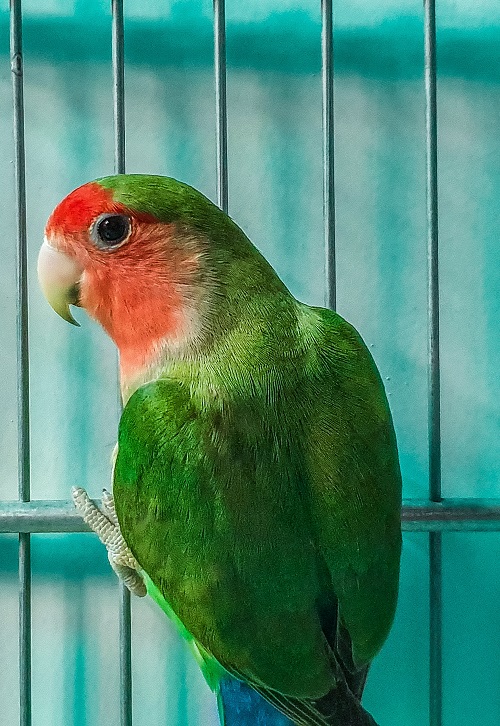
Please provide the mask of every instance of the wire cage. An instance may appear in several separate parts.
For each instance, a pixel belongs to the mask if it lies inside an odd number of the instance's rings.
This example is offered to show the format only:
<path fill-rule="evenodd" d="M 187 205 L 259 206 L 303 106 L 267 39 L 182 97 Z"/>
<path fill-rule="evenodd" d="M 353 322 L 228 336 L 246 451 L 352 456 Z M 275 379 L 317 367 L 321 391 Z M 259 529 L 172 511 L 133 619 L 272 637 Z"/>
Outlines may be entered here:
<path fill-rule="evenodd" d="M 436 84 L 436 9 L 434 0 L 424 0 L 423 11 L 417 2 L 411 19 L 362 34 L 353 26 L 334 31 L 332 0 L 306 4 L 315 18 L 309 24 L 318 31 L 312 40 L 301 41 L 301 22 L 307 25 L 309 16 L 301 14 L 301 3 L 295 6 L 295 12 L 278 15 L 262 37 L 259 36 L 259 21 L 249 17 L 243 29 L 236 23 L 227 26 L 233 34 L 234 47 L 239 46 L 241 57 L 235 51 L 228 75 L 226 67 L 226 9 L 224 0 L 213 0 L 208 21 L 207 2 L 192 12 L 201 12 L 206 22 L 198 31 L 186 3 L 179 3 L 187 13 L 184 21 L 171 15 L 164 21 L 159 10 L 157 26 L 151 31 L 151 23 L 145 31 L 135 17 L 129 17 L 128 26 L 124 22 L 123 0 L 111 0 L 111 15 L 109 19 L 102 9 L 103 20 L 82 14 L 79 21 L 77 3 L 71 6 L 74 17 L 63 18 L 52 26 L 42 16 L 32 19 L 29 26 L 30 42 L 35 48 L 38 34 L 40 45 L 53 40 L 60 45 L 55 61 L 70 69 L 80 44 L 92 44 L 102 66 L 108 63 L 112 71 L 102 89 L 104 75 L 98 77 L 99 112 L 109 114 L 106 128 L 111 128 L 112 113 L 113 136 L 107 131 L 101 145 L 106 146 L 105 160 L 95 167 L 102 174 L 111 172 L 111 148 L 113 149 L 114 169 L 118 173 L 132 170 L 127 162 L 125 101 L 128 109 L 134 106 L 133 93 L 143 82 L 147 87 L 145 92 L 161 95 L 159 103 L 169 105 L 169 95 L 175 84 L 184 90 L 187 85 L 195 98 L 203 85 L 203 97 L 195 104 L 196 123 L 207 129 L 207 138 L 215 138 L 215 154 L 206 149 L 206 137 L 190 145 L 189 124 L 184 127 L 182 112 L 178 126 L 172 132 L 187 149 L 183 154 L 197 156 L 207 170 L 200 182 L 225 211 L 230 210 L 239 222 L 231 201 L 244 194 L 251 199 L 263 197 L 267 174 L 275 174 L 273 203 L 281 205 L 283 215 L 289 214 L 298 230 L 296 238 L 290 227 L 276 248 L 266 249 L 281 274 L 291 282 L 292 290 L 313 299 L 319 287 L 324 298 L 315 301 L 335 308 L 339 300 L 339 310 L 355 323 L 346 302 L 349 296 L 367 298 L 374 289 L 367 281 L 366 271 L 360 268 L 364 282 L 347 291 L 351 273 L 355 272 L 346 262 L 346 239 L 352 232 L 362 250 L 366 240 L 354 222 L 344 221 L 357 212 L 351 202 L 347 202 L 345 188 L 353 184 L 351 177 L 364 169 L 349 170 L 351 160 L 358 157 L 350 148 L 347 152 L 341 141 L 348 136 L 351 119 L 346 117 L 356 96 L 356 78 L 365 74 L 375 94 L 378 80 L 371 64 L 385 64 L 386 78 L 392 76 L 392 85 L 388 82 L 388 95 L 392 104 L 389 115 L 382 114 L 367 121 L 382 128 L 387 123 L 385 133 L 390 137 L 398 123 L 398 112 L 408 113 L 401 108 L 401 98 L 406 103 L 411 96 L 411 114 L 417 114 L 416 129 L 422 126 L 422 159 L 418 151 L 415 174 L 425 193 L 418 194 L 415 203 L 423 223 L 418 225 L 420 235 L 412 239 L 412 249 L 418 248 L 416 259 L 421 267 L 415 298 L 408 305 L 419 308 L 420 321 L 417 332 L 411 330 L 402 333 L 407 343 L 415 336 L 420 358 L 416 391 L 402 392 L 403 385 L 391 384 L 391 376 L 385 375 L 387 387 L 394 412 L 408 497 L 403 505 L 403 527 L 412 557 L 412 537 L 417 536 L 420 558 L 424 552 L 417 575 L 411 569 L 416 560 L 405 563 L 403 570 L 403 587 L 417 579 L 419 584 L 403 592 L 394 638 L 403 637 L 409 626 L 413 637 L 398 651 L 393 650 L 391 656 L 382 655 L 380 667 L 376 663 L 367 690 L 368 707 L 373 703 L 374 716 L 384 717 L 384 725 L 405 723 L 409 726 L 441 726 L 441 724 L 470 724 L 470 715 L 464 715 L 462 720 L 446 698 L 446 683 L 443 680 L 443 663 L 447 664 L 446 678 L 452 679 L 453 665 L 443 652 L 443 629 L 454 630 L 454 638 L 461 639 L 468 623 L 463 623 L 457 629 L 449 615 L 443 616 L 449 598 L 458 597 L 457 591 L 449 589 L 451 581 L 460 577 L 460 549 L 457 549 L 451 564 L 452 551 L 445 548 L 449 533 L 473 533 L 478 542 L 479 533 L 500 531 L 500 499 L 497 498 L 498 482 L 494 475 L 491 483 L 483 488 L 487 496 L 481 494 L 481 487 L 471 483 L 454 489 L 447 483 L 442 487 L 442 365 L 440 363 L 440 313 L 447 301 L 440 293 L 442 273 L 437 264 L 441 258 L 439 218 L 441 195 L 438 194 L 438 112 L 439 97 Z M 25 114 L 23 90 L 30 71 L 28 58 L 25 72 L 23 51 L 23 12 L 20 0 L 10 0 L 10 73 L 13 87 L 12 104 L 2 101 L 5 107 L 4 116 L 13 118 L 14 142 L 12 149 L 14 162 L 14 195 L 8 198 L 15 201 L 15 226 L 17 235 L 17 261 L 6 266 L 5 275 L 17 276 L 15 305 L 17 313 L 17 434 L 10 432 L 11 449 L 17 435 L 17 462 L 11 456 L 4 469 L 11 479 L 17 465 L 18 489 L 16 499 L 12 487 L 0 488 L 0 532 L 2 535 L 18 535 L 19 722 L 22 726 L 51 723 L 37 714 L 37 703 L 32 708 L 32 660 L 35 652 L 32 646 L 32 610 L 38 606 L 32 590 L 31 540 L 38 532 L 47 538 L 56 533 L 71 533 L 71 537 L 87 531 L 69 501 L 63 498 L 43 498 L 45 492 L 37 482 L 47 458 L 56 456 L 57 437 L 46 434 L 46 414 L 36 413 L 39 431 L 36 447 L 32 446 L 33 422 L 31 419 L 33 390 L 38 396 L 39 378 L 46 380 L 51 370 L 43 370 L 38 356 L 38 367 L 33 367 L 33 337 L 38 335 L 39 326 L 46 326 L 49 313 L 35 311 L 31 292 L 28 306 L 28 288 L 32 285 L 29 253 L 27 216 L 31 205 L 41 206 L 39 222 L 59 199 L 55 194 L 48 201 L 41 183 L 26 194 L 32 169 L 26 165 L 25 131 L 28 139 L 37 126 L 37 108 Z M 237 84 L 244 85 L 249 57 L 259 72 L 266 73 L 272 92 L 264 98 L 252 91 L 247 103 L 254 106 L 256 117 L 253 122 L 251 134 L 259 125 L 273 124 L 272 95 L 285 94 L 287 104 L 294 96 L 299 86 L 294 86 L 295 76 L 303 74 L 300 87 L 303 95 L 299 112 L 302 110 L 315 126 L 305 134 L 303 155 L 313 155 L 315 162 L 304 168 L 304 162 L 295 159 L 293 149 L 287 146 L 283 158 L 269 162 L 281 142 L 270 134 L 258 163 L 267 168 L 256 172 L 251 165 L 235 185 L 234 197 L 230 180 L 232 169 L 231 153 L 234 152 L 234 169 L 243 162 L 240 153 L 246 141 L 250 157 L 255 144 L 249 136 L 250 125 L 244 111 L 238 116 L 234 108 L 240 103 L 245 105 L 245 93 L 253 88 L 250 84 L 238 93 Z M 141 713 L 139 707 L 132 708 L 133 659 L 143 646 L 137 641 L 132 649 L 133 640 L 132 613 L 128 591 L 120 586 L 118 647 L 115 653 L 119 663 L 119 685 L 115 683 L 118 696 L 110 699 L 109 712 L 93 721 L 79 701 L 70 707 L 80 711 L 61 711 L 66 714 L 64 723 L 119 723 L 121 726 L 153 722 Z M 499 36 L 475 31 L 468 37 L 443 33 L 443 68 L 455 67 L 455 78 L 462 72 L 472 77 L 472 83 L 487 85 L 479 93 L 491 94 L 493 104 L 497 104 L 491 112 L 498 115 L 500 70 L 492 70 L 490 60 Z M 400 304 L 396 298 L 402 287 L 388 287 L 384 296 L 377 293 L 377 302 L 386 306 L 384 322 L 395 320 L 400 332 L 367 324 L 368 340 L 378 340 L 377 335 L 386 336 L 384 349 L 396 345 L 397 337 L 401 333 L 401 320 L 395 318 L 394 306 Z M 94 409 L 90 402 L 91 396 L 100 399 L 99 381 L 86 385 L 86 388 L 73 387 L 90 398 L 80 404 L 80 436 L 90 439 L 89 447 L 97 436 L 88 422 L 86 412 L 90 418 Z M 98 470 L 76 456 L 62 469 L 71 479 L 61 491 L 66 491 L 82 472 L 91 480 L 96 474 L 102 485 L 106 485 L 104 462 Z M 125 28 L 130 27 L 131 66 L 141 63 L 141 53 L 148 54 L 148 44 L 152 44 L 145 66 L 148 69 L 127 92 L 125 71 Z M 379 355 L 375 343 L 369 343 L 384 374 L 396 369 L 396 377 L 412 388 L 412 380 L 404 369 L 404 360 L 395 361 L 382 350 Z M 83 53 L 84 63 L 75 69 L 64 90 L 69 98 L 73 92 L 78 103 L 81 103 L 73 84 L 78 84 L 81 71 L 92 74 L 94 58 Z M 86 353 L 82 353 L 83 348 L 71 348 L 71 344 L 64 340 L 65 356 L 60 364 L 63 376 L 76 357 L 82 370 Z M 314 213 L 316 222 L 301 227 L 293 207 L 299 205 L 307 218 L 305 203 L 299 200 L 312 198 L 318 200 Z M 88 572 L 99 550 L 78 539 L 78 557 L 67 567 L 80 567 L 82 557 L 86 559 Z M 196 712 L 199 723 L 216 723 L 215 708 L 208 705 L 211 696 L 204 694 Z M 427 686 L 422 682 L 422 673 L 412 681 L 412 662 L 416 648 L 422 650 L 428 665 L 425 678 L 428 678 Z M 7 564 L 8 555 L 13 557 L 13 539 L 6 537 L 3 549 L 5 566 L 0 562 L 0 584 L 15 576 Z M 108 383 L 114 376 L 109 372 L 116 365 L 113 350 L 99 339 L 97 343 L 100 355 L 108 361 L 104 364 Z M 484 477 L 487 465 L 492 471 L 499 445 L 481 470 L 479 453 L 468 471 L 478 482 Z M 186 704 L 176 704 L 176 716 L 171 711 L 167 723 L 196 723 Z M 416 417 L 425 418 L 419 433 L 408 422 L 409 417 L 398 419 L 398 414 L 407 404 L 414 405 Z M 478 693 L 490 694 L 494 686 L 488 676 L 500 674 L 488 666 L 479 670 L 486 680 L 476 683 Z M 500 703 L 497 701 L 484 710 L 482 724 L 499 723 Z M 265 211 L 262 228 L 268 228 L 276 235 L 275 225 L 280 223 L 271 206 L 258 208 Z M 408 96 L 398 96 L 396 89 L 399 71 L 412 77 Z M 420 452 L 420 469 L 412 459 L 412 436 L 427 444 L 427 452 Z M 103 425 L 116 430 L 117 407 L 110 404 L 117 391 L 112 391 L 107 400 L 111 410 Z M 486 607 L 484 626 L 498 639 L 498 619 L 490 616 L 491 605 Z M 45 73 L 48 70 L 38 68 L 39 77 L 29 81 L 35 89 L 41 84 L 42 93 L 51 91 Z M 140 147 L 141 108 L 129 110 L 134 119 L 135 147 Z M 478 551 L 467 566 L 474 570 L 481 553 L 489 549 L 498 551 L 498 540 L 483 542 L 483 550 Z M 468 53 L 470 58 L 477 56 L 480 70 L 460 69 L 461 58 Z M 489 413 L 489 437 L 498 434 L 498 405 Z M 78 183 L 93 177 L 82 178 L 69 185 L 59 168 L 56 172 L 62 190 L 60 197 Z M 303 264 L 300 255 L 311 255 L 313 263 L 308 262 L 309 287 L 300 281 Z M 421 618 L 423 622 L 419 632 L 428 627 L 428 635 L 425 643 L 412 630 L 413 618 Z M 172 688 L 188 701 L 183 678 L 192 677 L 193 671 L 185 672 Z M 69 150 L 83 146 L 83 154 L 96 142 L 85 138 L 82 132 Z M 247 204 L 247 214 L 243 222 L 251 229 L 251 202 L 235 202 L 236 211 L 243 215 L 242 209 Z M 45 405 L 54 406 L 54 414 L 64 418 L 62 409 L 54 402 L 58 392 L 52 386 L 51 397 L 44 399 Z M 402 31 L 395 56 L 388 49 L 387 37 Z M 234 124 L 231 123 L 230 92 L 226 86 L 234 65 L 233 111 Z M 179 20 L 174 38 L 171 37 L 165 51 L 161 34 L 170 34 L 169 23 Z M 288 118 L 285 127 L 293 148 L 298 127 Z M 384 235 L 393 232 L 397 239 L 404 233 L 396 226 L 391 229 L 394 218 L 385 221 Z M 354 84 L 338 104 L 337 93 L 343 93 L 342 78 L 349 78 Z M 140 168 L 141 152 L 134 152 L 133 171 L 148 171 L 148 168 Z M 486 390 L 493 377 L 494 368 L 483 366 Z M 197 63 L 208 66 L 195 81 L 190 75 Z M 401 267 L 398 273 L 404 286 L 405 266 L 409 262 L 401 257 L 395 264 Z M 53 145 L 63 130 L 54 114 Z M 49 541 L 52 543 L 49 557 L 55 556 L 62 541 L 56 538 Z M 364 301 L 365 308 L 352 310 L 363 322 L 363 311 L 377 304 Z M 380 251 L 381 277 L 390 266 Z M 475 666 L 478 656 L 471 651 L 462 657 Z M 201 60 L 187 58 L 192 49 L 199 46 Z M 168 164 L 160 162 L 158 171 L 171 174 Z M 12 359 L 13 331 L 3 339 L 12 343 L 8 354 Z M 390 669 L 392 682 L 382 676 L 383 667 Z M 493 344 L 488 360 L 495 360 L 498 350 Z M 266 68 L 266 52 L 275 64 L 270 70 Z M 494 314 L 486 334 L 494 336 Z M 286 168 L 282 174 L 270 172 L 266 165 L 273 165 L 273 170 Z M 196 185 L 196 174 L 191 167 L 192 177 L 184 179 Z M 279 66 L 290 63 L 291 71 L 284 70 L 281 76 Z M 147 685 L 151 689 L 164 687 L 161 681 Z M 30 139 L 30 154 L 37 142 L 36 135 Z M 449 417 L 458 415 L 456 411 L 447 414 L 447 431 L 450 431 Z M 152 54 L 157 52 L 160 71 L 156 68 Z M 191 37 L 185 42 L 184 50 L 180 39 L 184 33 Z M 401 684 L 403 679 L 407 685 L 390 689 L 389 683 Z M 369 264 L 379 259 L 375 253 L 367 258 Z M 156 121 L 151 114 L 145 116 L 150 126 Z M 36 461 L 36 477 L 31 475 L 33 458 Z M 113 436 L 107 433 L 106 446 L 109 448 Z M 36 96 L 31 91 L 31 105 L 36 106 Z M 60 166 L 64 165 L 64 152 L 58 156 Z M 168 61 L 160 60 L 160 54 L 170 54 Z M 306 71 L 298 69 L 297 63 L 306 63 Z M 399 187 L 393 178 L 390 193 Z M 409 193 L 399 190 L 407 204 Z M 76 667 L 72 673 L 77 680 L 81 675 Z M 71 385 L 63 394 L 71 399 Z M 456 587 L 467 588 L 467 578 Z M 421 352 L 427 350 L 427 360 L 421 360 Z M 75 34 L 79 28 L 83 31 L 77 42 Z M 254 172 L 259 176 L 257 182 L 249 177 Z M 289 267 L 289 258 L 295 256 L 295 264 Z M 478 608 L 481 607 L 481 593 L 477 593 Z M 425 296 L 421 280 L 427 279 Z M 450 461 L 450 447 L 447 448 L 446 463 Z M 308 67 L 308 53 L 315 57 Z M 491 283 L 498 295 L 498 281 Z M 464 345 L 468 345 L 467 331 L 464 331 Z M 211 41 L 208 39 L 207 29 L 210 21 Z M 447 375 L 449 376 L 449 351 L 447 352 Z M 464 693 L 464 699 L 474 698 L 471 693 Z M 0 673 L 0 680 L 7 681 L 6 674 Z M 316 89 L 311 96 L 308 83 Z M 419 691 L 415 698 L 409 696 L 412 691 Z M 230 142 L 232 132 L 236 141 L 232 146 Z M 359 103 L 353 113 L 362 111 Z M 94 334 L 86 333 L 88 343 Z M 381 163 L 380 159 L 374 163 L 378 170 Z M 103 569 L 102 558 L 96 567 Z M 395 177 L 401 173 L 396 164 Z M 360 56 L 366 65 L 360 68 Z M 38 226 L 40 238 L 44 227 Z M 79 124 L 78 114 L 72 122 Z M 393 160 L 401 153 L 401 145 Z M 213 52 L 213 61 L 206 59 Z M 43 344 L 50 345 L 48 336 Z M 238 119 L 244 130 L 238 129 Z M 78 588 L 72 593 L 78 598 Z M 391 249 L 390 255 L 400 254 Z M 306 236 L 312 243 L 302 241 Z M 398 668 L 405 671 L 398 676 Z M 458 249 L 451 254 L 462 254 Z M 405 320 L 408 327 L 410 315 Z M 401 659 L 407 664 L 402 668 Z M 474 702 L 481 702 L 481 695 Z M 334 114 L 334 90 L 335 90 L 335 114 Z M 420 482 L 414 482 L 422 474 Z"/>

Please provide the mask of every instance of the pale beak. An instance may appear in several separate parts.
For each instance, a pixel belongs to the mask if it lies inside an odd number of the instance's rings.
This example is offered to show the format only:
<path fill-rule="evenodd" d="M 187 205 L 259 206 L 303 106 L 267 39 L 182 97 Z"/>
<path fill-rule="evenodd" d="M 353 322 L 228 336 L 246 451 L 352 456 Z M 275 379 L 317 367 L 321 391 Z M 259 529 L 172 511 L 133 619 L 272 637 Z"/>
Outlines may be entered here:
<path fill-rule="evenodd" d="M 53 247 L 45 240 L 40 250 L 37 269 L 40 286 L 47 300 L 56 313 L 69 323 L 79 326 L 78 322 L 73 317 L 69 309 L 70 304 L 78 304 L 78 297 L 79 283 L 84 269 L 69 256 Z"/>

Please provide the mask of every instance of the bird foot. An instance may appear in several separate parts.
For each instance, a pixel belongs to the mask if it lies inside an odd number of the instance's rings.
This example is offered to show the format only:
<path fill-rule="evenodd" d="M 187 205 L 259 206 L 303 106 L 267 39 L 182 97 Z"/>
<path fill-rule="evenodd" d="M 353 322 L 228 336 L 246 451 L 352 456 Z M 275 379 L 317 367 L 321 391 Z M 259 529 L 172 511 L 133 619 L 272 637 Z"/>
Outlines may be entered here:
<path fill-rule="evenodd" d="M 79 487 L 72 487 L 72 494 L 73 501 L 78 512 L 85 522 L 97 535 L 108 551 L 108 558 L 113 569 L 129 590 L 137 596 L 142 597 L 146 595 L 146 587 L 143 579 L 139 571 L 140 567 L 125 541 L 121 533 L 112 494 L 104 489 L 102 499 L 102 512 L 90 498 L 85 490 Z"/>

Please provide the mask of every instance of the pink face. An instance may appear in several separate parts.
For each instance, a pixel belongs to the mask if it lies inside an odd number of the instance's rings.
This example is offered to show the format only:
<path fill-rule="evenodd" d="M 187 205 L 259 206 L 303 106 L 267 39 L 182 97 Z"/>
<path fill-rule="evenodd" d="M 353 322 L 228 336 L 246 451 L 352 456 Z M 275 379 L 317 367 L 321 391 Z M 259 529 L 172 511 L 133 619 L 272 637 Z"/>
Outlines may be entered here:
<path fill-rule="evenodd" d="M 47 223 L 44 242 L 39 257 L 39 276 L 42 289 L 53 308 L 65 319 L 74 322 L 69 309 L 70 304 L 81 306 L 104 327 L 120 349 L 123 372 L 145 365 L 162 339 L 176 345 L 192 333 L 193 313 L 188 308 L 186 292 L 197 285 L 199 276 L 200 248 L 191 238 L 176 232 L 176 225 L 159 222 L 153 215 L 136 212 L 114 201 L 111 192 L 94 181 L 73 191 L 54 210 Z"/>
<path fill-rule="evenodd" d="M 145 231 L 157 223 L 155 217 L 134 212 L 113 200 L 112 193 L 95 182 L 91 182 L 74 190 L 54 209 L 46 225 L 45 236 L 49 245 L 73 258 L 85 270 L 94 263 L 98 265 L 119 264 L 131 256 L 145 255 L 146 251 L 143 245 L 137 244 L 137 240 L 143 239 Z M 125 239 L 106 244 L 104 239 L 100 239 L 98 233 L 98 221 L 105 218 L 118 217 L 128 220 L 129 228 Z"/>

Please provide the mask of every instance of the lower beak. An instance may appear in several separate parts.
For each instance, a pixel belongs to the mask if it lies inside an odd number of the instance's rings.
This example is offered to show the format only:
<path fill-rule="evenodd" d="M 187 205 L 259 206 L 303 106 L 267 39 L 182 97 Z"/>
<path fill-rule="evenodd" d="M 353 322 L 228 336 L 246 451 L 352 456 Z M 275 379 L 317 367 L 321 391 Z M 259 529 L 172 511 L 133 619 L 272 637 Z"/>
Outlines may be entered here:
<path fill-rule="evenodd" d="M 78 305 L 79 293 L 79 285 L 84 269 L 73 259 L 66 254 L 54 248 L 45 240 L 40 250 L 38 258 L 38 277 L 41 288 L 47 300 L 56 313 L 69 323 L 79 326 L 78 322 L 74 319 L 70 311 L 69 305 Z"/>

